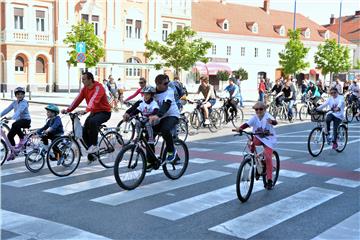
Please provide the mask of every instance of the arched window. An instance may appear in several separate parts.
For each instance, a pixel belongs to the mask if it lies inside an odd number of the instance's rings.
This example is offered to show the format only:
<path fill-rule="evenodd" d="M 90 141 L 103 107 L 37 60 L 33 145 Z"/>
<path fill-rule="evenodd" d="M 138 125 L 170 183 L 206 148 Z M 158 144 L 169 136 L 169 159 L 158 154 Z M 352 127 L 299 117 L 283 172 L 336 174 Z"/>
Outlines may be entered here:
<path fill-rule="evenodd" d="M 130 68 L 126 68 L 126 76 L 129 77 L 140 77 L 141 73 L 141 69 L 140 68 L 132 67 L 128 67 Z M 141 63 L 141 61 L 137 58 L 132 57 L 132 58 L 127 59 L 126 63 Z"/>
<path fill-rule="evenodd" d="M 15 62 L 15 72 L 24 72 L 24 60 L 21 56 L 17 56 Z"/>
<path fill-rule="evenodd" d="M 45 63 L 43 58 L 39 57 L 37 57 L 36 62 L 36 73 L 45 73 Z"/>

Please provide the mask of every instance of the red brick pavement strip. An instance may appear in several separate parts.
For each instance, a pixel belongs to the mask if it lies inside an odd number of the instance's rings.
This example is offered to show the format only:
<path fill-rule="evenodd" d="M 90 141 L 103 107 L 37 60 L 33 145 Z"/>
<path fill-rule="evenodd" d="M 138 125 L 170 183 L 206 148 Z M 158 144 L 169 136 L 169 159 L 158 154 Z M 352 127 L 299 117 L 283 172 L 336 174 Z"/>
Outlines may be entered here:
<path fill-rule="evenodd" d="M 346 170 L 342 170 L 334 167 L 323 167 L 306 164 L 301 163 L 297 163 L 292 161 L 286 160 L 288 161 L 281 161 L 280 166 L 281 169 L 285 169 L 290 170 L 299 171 L 316 175 L 341 178 L 353 180 L 360 181 L 360 172 Z M 242 156 L 227 154 L 220 153 L 216 152 L 203 152 L 191 150 L 191 152 L 189 152 L 190 158 L 201 158 L 215 160 L 222 160 L 236 162 L 241 162 L 243 158 Z M 281 155 L 280 158 L 281 160 Z"/>

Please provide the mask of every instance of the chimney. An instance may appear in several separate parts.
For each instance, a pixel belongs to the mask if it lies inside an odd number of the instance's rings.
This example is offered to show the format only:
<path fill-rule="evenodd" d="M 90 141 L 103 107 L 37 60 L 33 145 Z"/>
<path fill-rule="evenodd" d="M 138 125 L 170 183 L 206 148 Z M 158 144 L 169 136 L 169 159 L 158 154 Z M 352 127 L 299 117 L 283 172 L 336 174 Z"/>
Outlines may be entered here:
<path fill-rule="evenodd" d="M 220 0 L 220 4 L 221 3 L 225 5 L 227 3 L 226 0 Z"/>
<path fill-rule="evenodd" d="M 270 0 L 264 0 L 263 4 L 263 8 L 265 12 L 269 14 L 270 12 Z"/>
<path fill-rule="evenodd" d="M 355 15 L 356 17 L 360 17 L 360 10 L 356 10 L 358 11 L 355 11 Z"/>
<path fill-rule="evenodd" d="M 334 14 L 331 14 L 330 21 L 330 25 L 334 25 L 335 23 L 335 19 Z"/>

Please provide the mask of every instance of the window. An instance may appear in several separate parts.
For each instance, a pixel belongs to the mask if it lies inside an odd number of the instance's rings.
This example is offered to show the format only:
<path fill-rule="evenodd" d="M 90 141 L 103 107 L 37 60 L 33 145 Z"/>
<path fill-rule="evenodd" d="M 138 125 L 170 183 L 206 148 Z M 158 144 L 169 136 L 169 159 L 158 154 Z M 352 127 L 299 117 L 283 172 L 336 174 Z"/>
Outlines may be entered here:
<path fill-rule="evenodd" d="M 216 45 L 213 45 L 212 48 L 212 54 L 215 55 L 216 53 Z"/>
<path fill-rule="evenodd" d="M 227 46 L 227 55 L 231 55 L 231 46 Z"/>
<path fill-rule="evenodd" d="M 310 38 L 310 33 L 311 35 L 310 29 L 306 29 L 305 33 L 304 34 L 305 38 Z"/>
<path fill-rule="evenodd" d="M 130 68 L 126 68 L 125 71 L 127 77 L 140 77 L 141 73 L 141 69 L 139 68 L 134 67 Z M 140 63 L 140 59 L 139 61 L 137 58 L 131 57 L 133 58 L 130 58 L 125 62 L 130 63 Z"/>
<path fill-rule="evenodd" d="M 258 48 L 255 48 L 254 55 L 254 57 L 258 57 Z"/>
<path fill-rule="evenodd" d="M 270 58 L 271 56 L 271 49 L 267 49 L 267 58 Z"/>
<path fill-rule="evenodd" d="M 44 32 L 45 30 L 45 12 L 43 11 L 36 10 L 36 30 L 39 32 Z"/>
<path fill-rule="evenodd" d="M 252 27 L 252 32 L 254 33 L 258 33 L 258 24 L 256 23 L 254 23 Z"/>
<path fill-rule="evenodd" d="M 241 47 L 241 56 L 245 56 L 245 47 Z"/>
<path fill-rule="evenodd" d="M 228 30 L 228 23 L 226 22 L 224 22 L 223 27 L 224 30 Z"/>
<path fill-rule="evenodd" d="M 38 57 L 36 60 L 36 73 L 45 73 L 45 63 L 43 59 L 44 58 Z"/>
<path fill-rule="evenodd" d="M 326 39 L 329 39 L 329 31 L 326 31 L 324 35 L 325 40 Z"/>
<path fill-rule="evenodd" d="M 162 35 L 162 40 L 165 41 L 166 41 L 167 37 L 168 37 L 169 25 L 170 24 L 163 24 Z"/>
<path fill-rule="evenodd" d="M 285 28 L 286 27 L 282 26 L 281 25 L 279 33 L 281 36 L 285 36 Z"/>
<path fill-rule="evenodd" d="M 183 25 L 177 25 L 177 30 L 182 30 L 184 28 Z"/>
<path fill-rule="evenodd" d="M 18 56 L 17 58 L 16 56 L 15 65 L 15 72 L 24 72 L 24 59 L 22 57 Z"/>
<path fill-rule="evenodd" d="M 99 31 L 99 16 L 93 15 L 92 16 L 92 23 L 94 27 L 94 31 L 95 35 L 98 35 Z"/>
<path fill-rule="evenodd" d="M 135 38 L 140 39 L 141 37 L 141 30 L 142 24 L 140 20 L 136 20 L 135 23 Z"/>
<path fill-rule="evenodd" d="M 131 38 L 132 36 L 132 28 L 133 20 L 131 19 L 126 19 L 126 38 Z"/>
<path fill-rule="evenodd" d="M 81 19 L 85 21 L 85 22 L 89 22 L 89 15 L 87 14 L 82 14 L 81 17 Z"/>
<path fill-rule="evenodd" d="M 24 14 L 24 9 L 20 8 L 14 8 L 14 27 L 15 29 L 19 29 L 23 30 L 24 28 L 23 24 Z"/>

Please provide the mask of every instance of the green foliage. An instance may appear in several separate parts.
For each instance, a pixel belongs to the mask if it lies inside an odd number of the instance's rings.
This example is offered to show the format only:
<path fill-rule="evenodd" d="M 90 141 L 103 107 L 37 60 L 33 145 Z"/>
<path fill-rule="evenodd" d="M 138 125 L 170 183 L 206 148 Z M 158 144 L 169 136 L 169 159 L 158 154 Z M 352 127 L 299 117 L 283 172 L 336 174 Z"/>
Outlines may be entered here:
<path fill-rule="evenodd" d="M 241 68 L 239 68 L 239 69 L 232 72 L 236 79 L 240 79 L 240 81 L 243 81 L 248 79 L 248 73 L 245 69 Z"/>
<path fill-rule="evenodd" d="M 360 69 L 360 59 L 358 59 L 356 63 L 353 67 L 353 69 Z"/>
<path fill-rule="evenodd" d="M 219 80 L 220 81 L 227 81 L 229 78 L 230 74 L 226 71 L 218 71 L 217 73 L 217 77 Z"/>
<path fill-rule="evenodd" d="M 94 33 L 94 27 L 93 25 L 82 20 L 77 25 L 73 25 L 71 32 L 68 32 L 65 40 L 64 38 L 64 43 L 70 48 L 72 49 L 70 53 L 69 52 L 70 58 L 68 61 L 71 64 L 75 66 L 77 65 L 76 56 L 77 56 L 76 47 L 76 42 L 85 42 L 86 46 L 86 52 L 85 54 L 86 58 L 85 63 L 87 68 L 94 67 L 100 60 L 105 55 L 105 51 L 103 47 L 103 43 L 101 39 Z"/>
<path fill-rule="evenodd" d="M 158 70 L 164 67 L 173 67 L 178 75 L 180 70 L 187 70 L 193 66 L 198 60 L 205 63 L 209 60 L 205 55 L 207 51 L 212 45 L 210 41 L 203 41 L 200 37 L 199 39 L 195 39 L 196 32 L 187 27 L 183 29 L 177 30 L 169 35 L 164 44 L 160 43 L 157 41 L 148 41 L 144 44 L 147 50 L 143 55 L 151 60 L 157 59 L 160 63 L 155 64 L 155 68 Z"/>
<path fill-rule="evenodd" d="M 321 70 L 324 75 L 336 73 L 345 72 L 349 70 L 351 66 L 349 51 L 347 47 L 342 46 L 337 43 L 335 39 L 329 39 L 325 41 L 325 44 L 318 45 L 318 50 L 314 56 L 314 60 L 317 65 L 317 68 L 321 69 Z"/>
<path fill-rule="evenodd" d="M 285 50 L 283 53 L 279 53 L 279 59 L 280 57 L 279 63 L 283 68 L 284 73 L 287 75 L 291 74 L 295 74 L 304 69 L 308 67 L 309 67 L 309 62 L 305 62 L 305 58 L 310 48 L 306 48 L 300 39 L 300 31 L 299 29 L 295 30 L 296 31 L 290 29 L 288 32 L 289 40 L 286 44 L 285 46 Z"/>

